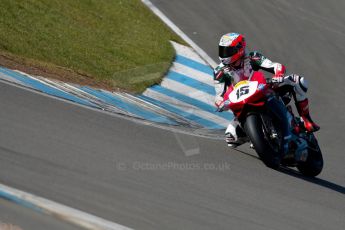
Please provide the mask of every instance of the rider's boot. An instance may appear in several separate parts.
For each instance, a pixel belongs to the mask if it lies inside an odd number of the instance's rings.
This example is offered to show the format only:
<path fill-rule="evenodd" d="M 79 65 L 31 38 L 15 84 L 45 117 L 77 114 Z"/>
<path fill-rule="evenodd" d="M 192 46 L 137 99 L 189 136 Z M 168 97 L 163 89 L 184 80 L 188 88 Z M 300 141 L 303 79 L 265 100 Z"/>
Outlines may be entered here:
<path fill-rule="evenodd" d="M 304 125 L 307 131 L 310 132 L 314 132 L 319 130 L 321 128 L 315 123 L 314 123 L 310 116 L 309 109 L 309 104 L 308 99 L 305 99 L 305 100 L 297 102 L 296 105 L 296 107 L 300 116 L 301 116 L 304 122 Z"/>
<path fill-rule="evenodd" d="M 236 148 L 241 145 L 247 142 L 246 140 L 242 139 L 242 140 L 240 139 L 235 142 L 229 141 L 227 139 L 226 143 L 227 141 L 227 146 L 231 148 Z"/>
<path fill-rule="evenodd" d="M 243 130 L 237 122 L 238 121 L 235 121 L 230 123 L 225 133 L 225 139 L 227 143 L 228 147 L 235 148 L 247 142 L 247 136 Z"/>
<path fill-rule="evenodd" d="M 247 142 L 247 140 L 246 136 L 238 136 L 236 140 L 233 135 L 230 133 L 225 133 L 225 137 L 228 147 L 235 148 L 236 148 L 241 145 Z"/>

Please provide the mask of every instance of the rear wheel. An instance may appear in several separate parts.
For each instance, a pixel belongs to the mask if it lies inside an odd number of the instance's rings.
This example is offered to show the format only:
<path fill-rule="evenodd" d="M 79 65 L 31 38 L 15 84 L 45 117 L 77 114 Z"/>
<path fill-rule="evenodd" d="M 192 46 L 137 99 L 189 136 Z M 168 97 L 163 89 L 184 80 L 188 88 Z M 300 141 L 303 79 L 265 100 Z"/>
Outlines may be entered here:
<path fill-rule="evenodd" d="M 266 166 L 276 169 L 280 166 L 281 159 L 279 151 L 279 145 L 276 141 L 271 141 L 270 131 L 265 127 L 261 118 L 259 114 L 250 114 L 246 119 L 244 126 L 246 133 L 249 137 L 257 153 Z"/>
<path fill-rule="evenodd" d="M 314 177 L 320 174 L 323 168 L 323 159 L 321 151 L 317 142 L 312 133 L 311 140 L 309 143 L 308 143 L 310 147 L 308 149 L 308 156 L 306 161 L 305 162 L 301 162 L 296 166 L 299 171 L 304 175 L 307 176 Z"/>

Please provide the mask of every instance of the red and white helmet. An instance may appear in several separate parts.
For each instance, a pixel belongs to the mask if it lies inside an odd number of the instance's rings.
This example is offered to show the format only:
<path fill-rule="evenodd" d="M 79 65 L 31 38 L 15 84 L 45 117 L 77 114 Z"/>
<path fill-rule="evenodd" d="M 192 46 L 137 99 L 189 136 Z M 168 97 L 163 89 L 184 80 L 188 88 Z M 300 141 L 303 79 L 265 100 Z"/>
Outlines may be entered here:
<path fill-rule="evenodd" d="M 219 43 L 219 58 L 224 65 L 229 65 L 234 63 L 240 59 L 245 55 L 246 42 L 244 37 L 242 34 L 234 33 L 229 33 L 222 36 Z"/>

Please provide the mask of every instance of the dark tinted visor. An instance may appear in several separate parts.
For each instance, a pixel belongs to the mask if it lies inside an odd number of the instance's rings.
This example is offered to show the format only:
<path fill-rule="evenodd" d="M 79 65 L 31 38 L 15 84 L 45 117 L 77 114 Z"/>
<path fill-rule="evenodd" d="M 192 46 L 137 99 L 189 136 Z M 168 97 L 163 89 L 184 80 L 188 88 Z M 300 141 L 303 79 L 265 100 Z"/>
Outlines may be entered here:
<path fill-rule="evenodd" d="M 231 47 L 219 46 L 219 57 L 222 58 L 228 58 L 232 56 L 238 52 L 239 48 L 235 47 Z"/>

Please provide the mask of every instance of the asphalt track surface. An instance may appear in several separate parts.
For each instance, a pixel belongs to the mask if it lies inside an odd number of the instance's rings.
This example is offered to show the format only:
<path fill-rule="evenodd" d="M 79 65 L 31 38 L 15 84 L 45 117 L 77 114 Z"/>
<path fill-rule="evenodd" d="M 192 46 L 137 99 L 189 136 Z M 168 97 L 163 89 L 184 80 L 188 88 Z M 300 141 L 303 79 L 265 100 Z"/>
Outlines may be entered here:
<path fill-rule="evenodd" d="M 59 202 L 136 229 L 345 229 L 345 188 L 344 119 L 344 79 L 343 74 L 345 30 L 345 2 L 339 1 L 249 0 L 235 1 L 217 0 L 161 1 L 155 0 L 155 4 L 160 9 L 212 57 L 216 58 L 217 43 L 221 34 L 233 31 L 244 33 L 251 48 L 259 50 L 271 58 L 287 65 L 289 72 L 299 73 L 310 79 L 310 94 L 312 114 L 322 128 L 317 135 L 324 154 L 325 166 L 321 175 L 315 179 L 307 179 L 290 170 L 275 171 L 267 168 L 255 157 L 255 152 L 244 146 L 238 151 L 228 149 L 222 141 L 190 136 L 152 127 L 47 97 L 0 82 L 0 182 L 13 187 Z"/>

